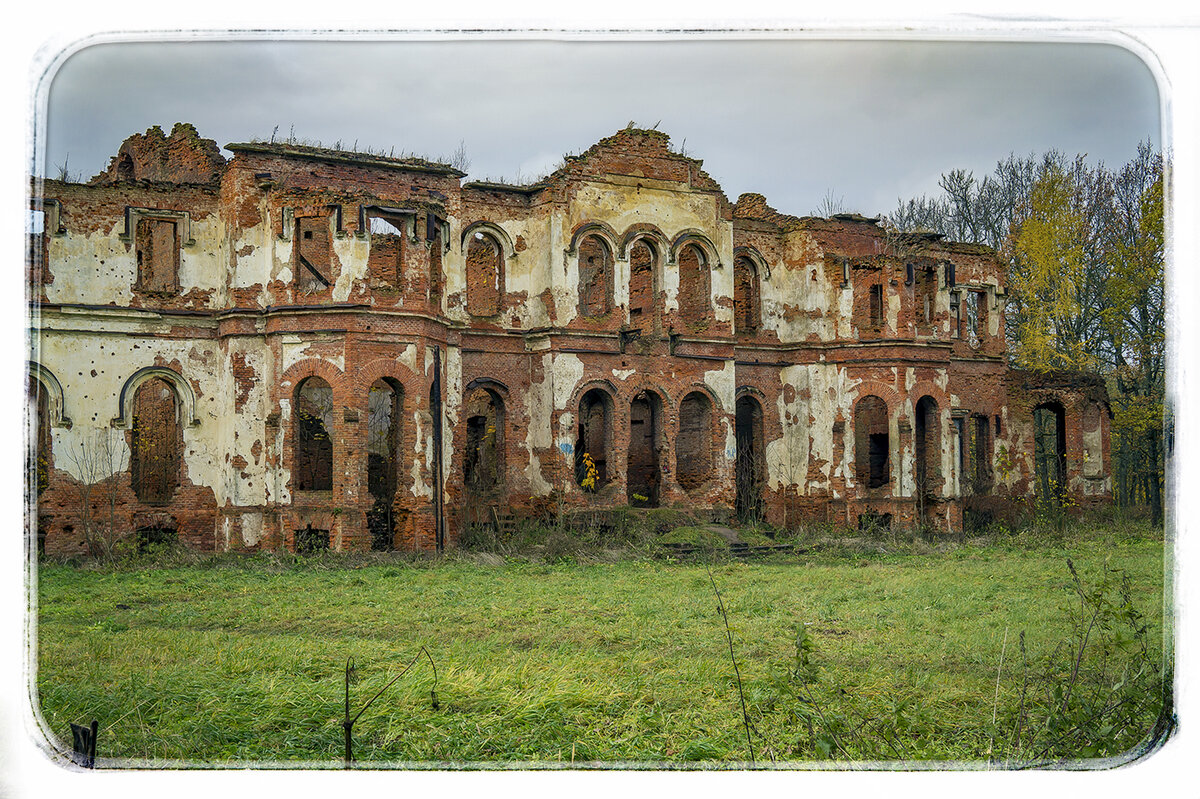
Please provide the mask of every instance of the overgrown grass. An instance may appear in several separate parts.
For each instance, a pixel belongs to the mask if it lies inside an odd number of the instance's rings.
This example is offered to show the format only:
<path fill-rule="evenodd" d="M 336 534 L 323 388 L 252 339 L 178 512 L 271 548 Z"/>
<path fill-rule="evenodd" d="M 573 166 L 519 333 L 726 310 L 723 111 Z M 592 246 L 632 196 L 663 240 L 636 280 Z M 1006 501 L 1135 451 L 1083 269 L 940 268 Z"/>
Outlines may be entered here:
<path fill-rule="evenodd" d="M 418 665 L 374 704 L 354 727 L 355 754 L 361 762 L 405 765 L 446 762 L 742 763 L 750 759 L 724 630 L 705 565 L 644 558 L 595 563 L 568 553 L 554 559 L 484 558 L 462 553 L 447 557 L 262 555 L 243 558 L 188 556 L 106 566 L 43 563 L 39 571 L 37 687 L 44 719 L 53 735 L 70 742 L 69 723 L 100 720 L 98 756 L 143 762 L 313 762 L 340 766 L 344 666 L 348 657 L 357 665 L 352 704 L 360 707 L 425 645 L 438 665 L 438 708 L 430 706 L 431 670 Z M 753 730 L 756 761 L 893 758 L 880 742 L 875 756 L 844 731 L 888 721 L 897 759 L 998 761 L 997 728 L 1015 719 L 1022 696 L 1032 705 L 1029 671 L 1073 639 L 1080 600 L 1065 561 L 1070 556 L 1084 584 L 1095 585 L 1118 566 L 1129 575 L 1129 598 L 1144 616 L 1150 661 L 1161 661 L 1163 550 L 1160 538 L 1137 527 L 1092 526 L 1040 544 L 1011 532 L 939 553 L 915 542 L 898 552 L 853 545 L 749 563 L 719 561 L 711 569 L 726 604 Z M 809 636 L 810 661 L 820 672 L 811 700 L 830 718 L 820 719 L 795 683 L 798 630 Z M 1154 712 L 1138 716 L 1145 724 L 1120 740 L 1136 740 L 1154 724 Z M 1100 674 L 1089 652 L 1082 677 Z M 1025 660 L 1015 649 L 1019 632 L 1025 631 Z"/>

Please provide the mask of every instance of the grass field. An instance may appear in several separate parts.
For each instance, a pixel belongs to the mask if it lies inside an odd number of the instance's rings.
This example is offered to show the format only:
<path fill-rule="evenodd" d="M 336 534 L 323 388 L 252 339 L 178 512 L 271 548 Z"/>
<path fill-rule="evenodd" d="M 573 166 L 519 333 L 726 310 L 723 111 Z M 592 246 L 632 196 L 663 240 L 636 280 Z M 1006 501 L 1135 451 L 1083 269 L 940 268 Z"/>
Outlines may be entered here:
<path fill-rule="evenodd" d="M 100 721 L 98 755 L 109 764 L 342 763 L 345 663 L 353 659 L 352 714 L 426 647 L 437 667 L 436 708 L 431 700 L 435 673 L 422 660 L 374 703 L 353 727 L 354 754 L 363 765 L 717 763 L 803 763 L 822 759 L 1008 761 L 1117 753 L 1136 744 L 1155 722 L 1154 696 L 1117 730 L 1070 703 L 1125 690 L 1147 674 L 1114 677 L 1137 647 L 1148 641 L 1148 663 L 1161 663 L 1163 544 L 1152 533 L 1109 529 L 1031 548 L 1000 541 L 935 553 L 867 553 L 846 549 L 739 562 L 704 563 L 582 557 L 551 563 L 460 554 L 439 558 L 262 555 L 101 566 L 42 563 L 38 571 L 37 695 L 47 727 L 70 746 L 70 722 Z M 1083 586 L 1110 609 L 1087 629 L 1089 615 L 1065 563 L 1071 557 Z M 744 724 L 738 682 L 712 580 L 725 603 L 747 713 Z M 1135 617 L 1117 597 L 1112 568 L 1127 571 Z M 1071 721 L 1098 729 L 1112 740 L 1098 747 L 1087 735 L 1062 729 Z M 1069 698 L 1052 694 L 1078 672 Z M 1082 633 L 1089 635 L 1084 659 L 1074 658 Z M 1034 734 L 1058 743 L 1040 750 Z M 1121 632 L 1145 623 L 1144 637 Z"/>

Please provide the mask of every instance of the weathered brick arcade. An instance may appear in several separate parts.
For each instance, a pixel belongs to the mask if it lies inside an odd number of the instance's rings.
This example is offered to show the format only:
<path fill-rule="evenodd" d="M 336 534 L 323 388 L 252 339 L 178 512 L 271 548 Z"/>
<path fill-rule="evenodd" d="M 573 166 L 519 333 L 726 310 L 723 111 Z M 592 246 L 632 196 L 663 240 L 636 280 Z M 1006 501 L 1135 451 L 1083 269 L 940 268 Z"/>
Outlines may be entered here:
<path fill-rule="evenodd" d="M 500 514 L 530 515 L 680 504 L 718 518 L 759 517 L 777 525 L 882 523 L 958 534 L 971 514 L 1013 514 L 1039 500 L 1082 506 L 1110 501 L 1109 410 L 1103 385 L 1092 376 L 1017 373 L 1005 363 L 1005 269 L 987 248 L 889 232 L 874 219 L 849 214 L 826 218 L 785 216 L 751 193 L 731 203 L 697 160 L 672 151 L 665 133 L 628 128 L 606 138 L 532 186 L 472 182 L 450 165 L 280 143 L 228 144 L 229 162 L 214 142 L 181 123 L 168 136 L 156 127 L 127 139 L 105 172 L 85 184 L 35 179 L 30 257 L 32 348 L 29 366 L 30 470 L 39 539 L 48 554 L 83 553 L 99 531 L 143 543 L 174 539 L 198 549 L 431 549 L 456 546 L 466 525 Z"/>

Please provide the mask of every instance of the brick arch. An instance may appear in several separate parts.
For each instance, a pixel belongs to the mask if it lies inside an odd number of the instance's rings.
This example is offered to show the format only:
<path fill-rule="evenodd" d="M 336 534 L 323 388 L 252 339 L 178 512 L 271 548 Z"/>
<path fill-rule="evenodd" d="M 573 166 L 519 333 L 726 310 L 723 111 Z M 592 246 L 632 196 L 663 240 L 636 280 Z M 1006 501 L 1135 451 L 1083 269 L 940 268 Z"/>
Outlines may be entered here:
<path fill-rule="evenodd" d="M 333 364 L 324 360 L 313 358 L 309 358 L 298 362 L 289 367 L 280 378 L 279 388 L 286 388 L 286 395 L 290 398 L 301 381 L 309 377 L 321 377 L 332 389 L 335 402 L 340 400 L 344 405 L 349 392 L 346 375 L 343 371 Z"/>
<path fill-rule="evenodd" d="M 710 269 L 719 269 L 723 267 L 717 248 L 708 236 L 696 229 L 685 229 L 679 233 L 671 243 L 668 262 L 673 264 L 677 262 L 679 252 L 689 244 L 695 245 L 702 253 L 706 261 L 705 265 Z"/>
<path fill-rule="evenodd" d="M 725 448 L 723 419 L 728 417 L 723 405 L 707 385 L 693 382 L 677 392 L 676 411 L 673 426 L 675 433 L 671 448 L 675 461 L 675 476 L 681 487 L 691 490 L 715 478 L 719 457 L 723 457 Z M 680 448 L 686 445 L 683 421 L 684 402 L 693 395 L 701 396 L 709 402 L 707 438 L 701 435 L 697 442 L 698 449 L 693 454 L 685 453 L 686 464 L 680 460 Z M 693 478 L 699 482 L 690 486 L 686 484 L 689 474 L 698 462 L 705 464 Z"/>
<path fill-rule="evenodd" d="M 751 261 L 757 270 L 760 281 L 764 279 L 770 279 L 771 275 L 770 265 L 762 254 L 754 246 L 739 246 L 734 248 L 733 254 L 735 262 L 738 258 L 744 257 Z"/>
<path fill-rule="evenodd" d="M 629 260 L 629 249 L 638 241 L 644 239 L 650 242 L 655 253 L 658 269 L 670 254 L 671 248 L 670 241 L 657 226 L 650 223 L 637 223 L 629 227 L 622 236 L 617 256 L 621 260 Z"/>
<path fill-rule="evenodd" d="M 619 250 L 619 244 L 620 238 L 614 229 L 606 223 L 601 221 L 586 221 L 576 226 L 572 232 L 569 247 L 565 252 L 568 257 L 575 255 L 578 251 L 578 244 L 589 235 L 596 236 L 605 242 L 615 259 Z"/>
<path fill-rule="evenodd" d="M 664 412 L 678 406 L 674 404 L 671 395 L 651 379 L 639 378 L 632 381 L 624 381 L 623 389 L 616 398 L 625 404 L 627 413 L 627 407 L 640 392 L 645 391 L 656 394 L 662 403 Z"/>
<path fill-rule="evenodd" d="M 674 393 L 673 400 L 673 404 L 678 407 L 684 398 L 690 394 L 695 392 L 699 392 L 705 394 L 713 406 L 714 410 L 720 410 L 723 414 L 725 411 L 725 406 L 719 399 L 708 384 L 700 381 L 695 381 L 685 385 Z"/>
<path fill-rule="evenodd" d="M 570 410 L 577 407 L 584 394 L 593 389 L 599 389 L 606 392 L 609 395 L 615 406 L 621 396 L 621 392 L 614 383 L 606 378 L 597 378 L 582 383 L 573 391 L 566 410 Z"/>
<path fill-rule="evenodd" d="M 927 380 L 922 380 L 913 385 L 906 393 L 906 398 L 911 402 L 915 414 L 916 404 L 925 396 L 931 397 L 938 405 L 939 409 L 949 410 L 949 394 L 937 386 L 934 382 Z"/>
<path fill-rule="evenodd" d="M 861 399 L 869 395 L 874 395 L 880 398 L 887 406 L 889 417 L 893 416 L 902 406 L 902 398 L 899 392 L 889 384 L 874 380 L 867 380 L 858 384 L 855 389 L 856 393 L 853 403 L 855 407 Z"/>
<path fill-rule="evenodd" d="M 509 390 L 506 384 L 496 379 L 488 377 L 477 377 L 470 381 L 463 389 L 463 395 L 465 396 L 470 392 L 478 388 L 482 388 L 490 391 L 496 394 L 504 401 L 507 407 L 509 399 Z"/>
<path fill-rule="evenodd" d="M 597 469 L 597 487 L 609 484 L 614 478 L 616 462 L 619 458 L 617 451 L 616 421 L 618 412 L 619 394 L 611 381 L 602 378 L 588 381 L 579 386 L 573 393 L 567 411 L 571 413 L 573 420 L 571 436 L 572 449 L 571 454 L 563 453 L 573 473 L 572 486 L 579 485 L 583 477 L 582 453 L 586 451 L 594 454 L 598 451 L 594 447 L 580 448 L 577 434 L 584 421 L 581 406 L 586 395 L 592 392 L 597 392 L 606 398 L 600 457 L 594 457 L 593 462 Z M 589 438 L 591 429 L 589 424 L 588 432 Z"/>
<path fill-rule="evenodd" d="M 377 380 L 383 378 L 390 378 L 398 383 L 402 389 L 406 399 L 410 397 L 415 398 L 420 397 L 427 388 L 422 375 L 418 374 L 408 367 L 391 358 L 380 358 L 368 362 L 360 366 L 356 371 L 356 385 L 359 390 L 366 390 Z"/>
<path fill-rule="evenodd" d="M 516 258 L 516 252 L 512 239 L 504 229 L 495 223 L 487 220 L 478 220 L 465 227 L 460 237 L 460 252 L 465 256 L 467 251 L 468 241 L 476 233 L 483 233 L 494 237 L 500 247 L 503 258 L 507 259 Z"/>
<path fill-rule="evenodd" d="M 118 428 L 127 428 L 133 417 L 133 405 L 136 392 L 141 385 L 151 379 L 159 378 L 171 385 L 179 402 L 180 424 L 185 427 L 196 427 L 201 423 L 196 414 L 196 400 L 195 395 L 188 381 L 179 373 L 166 367 L 150 366 L 139 370 L 129 377 L 123 385 L 118 398 L 118 407 L 119 415 L 112 420 L 112 426 Z"/>

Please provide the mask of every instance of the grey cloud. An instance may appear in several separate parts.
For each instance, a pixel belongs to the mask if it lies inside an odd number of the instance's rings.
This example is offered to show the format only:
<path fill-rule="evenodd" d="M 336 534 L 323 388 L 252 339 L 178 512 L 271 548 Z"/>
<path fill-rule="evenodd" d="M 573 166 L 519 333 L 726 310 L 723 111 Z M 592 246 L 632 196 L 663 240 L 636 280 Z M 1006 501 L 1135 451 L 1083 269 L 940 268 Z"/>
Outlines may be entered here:
<path fill-rule="evenodd" d="M 471 177 L 508 177 L 569 151 L 579 151 L 631 121 L 663 129 L 698 158 L 732 197 L 756 190 L 781 210 L 802 214 L 814 209 L 828 189 L 845 198 L 846 206 L 869 213 L 891 210 L 897 199 L 933 190 L 939 173 L 959 167 L 985 173 L 1006 155 L 1056 148 L 1119 164 L 1132 155 L 1139 140 L 1159 141 L 1156 88 L 1148 70 L 1130 53 L 1108 45 L 691 39 L 686 41 L 248 42 L 152 43 L 96 46 L 66 61 L 51 87 L 47 165 L 60 164 L 69 151 L 72 171 L 95 174 L 128 134 L 185 119 L 219 143 L 288 134 L 344 145 L 449 156 L 463 139 L 472 160 Z"/>

